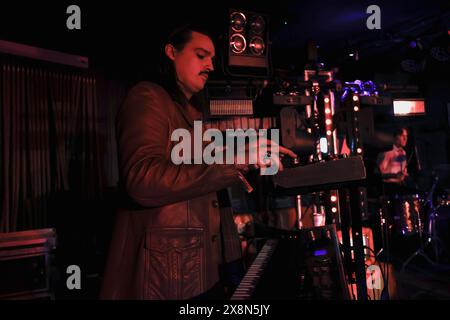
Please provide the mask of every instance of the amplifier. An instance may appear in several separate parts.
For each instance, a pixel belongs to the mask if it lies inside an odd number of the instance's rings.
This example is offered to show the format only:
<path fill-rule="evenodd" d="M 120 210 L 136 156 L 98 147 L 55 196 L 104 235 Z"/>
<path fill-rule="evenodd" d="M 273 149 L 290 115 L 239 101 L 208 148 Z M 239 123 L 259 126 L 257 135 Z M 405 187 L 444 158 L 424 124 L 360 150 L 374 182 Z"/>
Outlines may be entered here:
<path fill-rule="evenodd" d="M 52 251 L 56 248 L 56 234 L 54 229 L 41 229 L 35 230 L 5 233 L 0 233 L 0 299 L 53 299 L 53 294 L 50 285 L 50 260 Z"/>

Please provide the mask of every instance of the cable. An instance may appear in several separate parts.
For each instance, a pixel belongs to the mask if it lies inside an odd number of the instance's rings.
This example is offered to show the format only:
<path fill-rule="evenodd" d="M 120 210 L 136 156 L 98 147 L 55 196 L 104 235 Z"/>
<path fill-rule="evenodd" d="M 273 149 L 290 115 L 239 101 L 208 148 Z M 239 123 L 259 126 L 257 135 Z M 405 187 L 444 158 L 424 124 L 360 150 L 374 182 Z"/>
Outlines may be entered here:
<path fill-rule="evenodd" d="M 380 270 L 382 277 L 384 286 L 382 292 L 380 296 L 381 297 L 383 296 L 383 292 L 386 290 L 389 296 L 389 290 L 388 286 L 389 282 L 389 271 L 387 265 L 387 263 L 385 263 L 387 271 L 387 276 L 385 275 L 385 271 L 383 271 L 382 264 L 377 258 L 375 253 L 374 250 L 369 247 L 365 246 L 363 246 L 363 248 L 367 248 L 370 252 L 374 254 L 375 261 L 380 265 Z M 370 255 L 369 257 L 371 257 Z"/>
<path fill-rule="evenodd" d="M 373 254 L 368 256 L 371 258 L 374 258 L 376 263 L 380 266 L 379 268 L 381 273 L 383 284 L 383 289 L 380 295 L 380 299 L 382 297 L 385 290 L 389 293 L 387 277 L 386 276 L 385 272 L 382 267 L 382 264 L 377 258 L 375 251 L 371 248 L 367 246 L 363 246 L 363 249 L 367 249 Z M 350 284 L 352 289 L 351 294 L 352 292 L 352 300 L 356 300 L 352 284 Z M 339 248 L 340 246 L 341 256 L 344 252 L 343 248 L 345 248 L 343 244 L 340 244 Z M 368 265 L 366 263 L 365 266 L 367 270 Z M 352 249 L 352 247 L 350 247 L 350 252 Z M 371 289 L 374 290 L 374 288 Z"/>

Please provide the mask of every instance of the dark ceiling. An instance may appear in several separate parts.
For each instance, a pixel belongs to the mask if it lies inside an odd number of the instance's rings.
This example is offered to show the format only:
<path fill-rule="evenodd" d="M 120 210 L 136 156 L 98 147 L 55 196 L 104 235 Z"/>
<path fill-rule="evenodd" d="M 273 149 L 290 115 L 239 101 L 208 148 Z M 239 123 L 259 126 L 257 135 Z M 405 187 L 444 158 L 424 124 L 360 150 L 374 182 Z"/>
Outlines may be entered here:
<path fill-rule="evenodd" d="M 450 27 L 449 1 L 409 1 L 405 0 L 391 1 L 350 1 L 346 0 L 306 1 L 224 1 L 218 5 L 217 1 L 192 1 L 187 2 L 161 1 L 130 1 L 118 3 L 111 2 L 93 5 L 93 2 L 68 1 L 49 2 L 27 3 L 18 1 L 0 4 L 0 39 L 8 40 L 66 52 L 88 56 L 93 66 L 110 70 L 115 69 L 125 71 L 141 67 L 153 61 L 161 40 L 170 28 L 193 19 L 206 23 L 214 33 L 219 34 L 226 24 L 224 17 L 229 7 L 267 13 L 270 17 L 270 32 L 274 66 L 283 68 L 303 65 L 305 58 L 305 44 L 310 39 L 315 40 L 319 46 L 319 58 L 329 65 L 338 66 L 348 63 L 349 53 L 353 50 L 358 50 L 360 60 L 372 65 L 396 60 L 409 49 L 408 45 L 412 39 L 420 38 L 425 47 L 440 41 L 448 41 L 447 31 Z M 77 4 L 81 7 L 82 17 L 82 30 L 68 30 L 66 26 L 66 7 L 71 4 Z M 366 26 L 366 8 L 373 3 L 381 7 L 381 30 L 368 30 Z"/>

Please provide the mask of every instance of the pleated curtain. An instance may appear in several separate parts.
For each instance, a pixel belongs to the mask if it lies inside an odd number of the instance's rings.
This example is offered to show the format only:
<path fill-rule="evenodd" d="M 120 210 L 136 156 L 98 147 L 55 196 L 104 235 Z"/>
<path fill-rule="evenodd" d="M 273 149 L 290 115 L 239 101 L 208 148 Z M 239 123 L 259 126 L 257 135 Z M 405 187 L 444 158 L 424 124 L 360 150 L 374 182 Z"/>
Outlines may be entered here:
<path fill-rule="evenodd" d="M 98 128 L 98 104 L 95 75 L 74 70 L 64 70 L 20 63 L 0 61 L 0 193 L 1 209 L 0 232 L 4 232 L 47 227 L 47 207 L 49 198 L 54 193 L 72 190 L 82 199 L 100 196 L 102 188 L 101 152 Z"/>

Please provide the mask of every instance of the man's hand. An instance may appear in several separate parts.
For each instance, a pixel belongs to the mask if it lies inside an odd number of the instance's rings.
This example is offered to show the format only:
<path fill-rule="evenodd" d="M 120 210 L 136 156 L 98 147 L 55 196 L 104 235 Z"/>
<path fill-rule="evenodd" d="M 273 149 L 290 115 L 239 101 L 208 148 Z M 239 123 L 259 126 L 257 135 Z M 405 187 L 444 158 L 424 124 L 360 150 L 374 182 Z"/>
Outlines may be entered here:
<path fill-rule="evenodd" d="M 280 159 L 284 157 L 284 156 L 288 156 L 295 159 L 297 156 L 293 151 L 280 145 L 273 141 L 265 138 L 260 137 L 258 141 L 252 141 L 246 145 L 245 154 L 246 152 L 246 162 L 249 159 L 256 159 L 256 163 L 248 163 L 249 168 L 267 168 L 273 166 L 277 166 L 279 171 L 283 171 L 284 168 Z M 239 155 L 234 158 L 236 159 Z"/>

